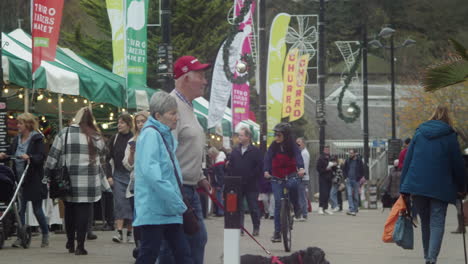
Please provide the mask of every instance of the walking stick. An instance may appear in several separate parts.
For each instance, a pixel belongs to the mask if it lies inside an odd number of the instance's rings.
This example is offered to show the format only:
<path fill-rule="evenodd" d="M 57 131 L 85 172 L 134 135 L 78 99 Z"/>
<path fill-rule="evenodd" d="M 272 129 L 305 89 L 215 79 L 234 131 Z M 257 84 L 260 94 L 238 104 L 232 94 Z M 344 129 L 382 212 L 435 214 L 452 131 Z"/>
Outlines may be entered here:
<path fill-rule="evenodd" d="M 465 264 L 468 264 L 466 248 L 466 240 L 465 235 L 466 231 L 464 227 L 462 230 L 463 241 L 464 251 Z M 460 203 L 461 213 L 464 218 L 464 216 L 463 199 L 460 199 Z M 464 223 L 463 224 L 464 226 Z"/>

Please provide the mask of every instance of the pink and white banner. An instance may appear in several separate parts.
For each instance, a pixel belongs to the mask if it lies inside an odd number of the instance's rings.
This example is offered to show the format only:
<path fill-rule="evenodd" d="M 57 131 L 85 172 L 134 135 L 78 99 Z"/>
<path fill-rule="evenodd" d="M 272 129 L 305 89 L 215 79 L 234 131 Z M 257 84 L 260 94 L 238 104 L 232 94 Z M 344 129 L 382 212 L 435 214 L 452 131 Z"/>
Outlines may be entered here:
<path fill-rule="evenodd" d="M 248 120 L 250 111 L 249 107 L 250 101 L 250 85 L 248 82 L 243 84 L 233 84 L 232 95 L 232 105 L 233 127 L 234 127 L 243 120 Z M 243 55 L 252 53 L 252 48 L 251 43 L 252 39 L 253 15 L 255 11 L 255 2 L 252 2 L 249 12 L 245 16 L 243 21 L 238 28 L 244 32 L 238 34 L 241 34 L 244 36 L 244 40 L 242 42 L 242 46 L 240 50 L 239 58 Z M 235 0 L 235 4 L 234 13 L 236 18 L 239 14 L 240 16 L 240 11 L 244 5 L 244 0 Z"/>

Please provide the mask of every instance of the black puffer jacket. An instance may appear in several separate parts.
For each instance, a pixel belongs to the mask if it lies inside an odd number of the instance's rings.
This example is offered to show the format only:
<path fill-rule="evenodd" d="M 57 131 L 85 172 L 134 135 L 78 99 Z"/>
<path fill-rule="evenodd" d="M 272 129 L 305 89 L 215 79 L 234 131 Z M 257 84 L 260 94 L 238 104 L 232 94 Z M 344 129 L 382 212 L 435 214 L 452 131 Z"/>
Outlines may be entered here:
<path fill-rule="evenodd" d="M 47 187 L 42 181 L 44 174 L 44 169 L 43 169 L 46 156 L 45 155 L 45 150 L 43 140 L 43 135 L 38 133 L 32 136 L 26 153 L 30 158 L 31 163 L 23 183 L 22 187 L 23 191 L 22 190 L 23 199 L 30 201 L 40 200 L 47 198 Z M 14 156 L 18 145 L 18 141 L 20 140 L 19 136 L 15 137 L 6 154 L 10 156 Z M 13 164 L 13 172 L 16 174 L 16 170 L 14 161 Z M 17 180 L 19 181 L 21 175 L 16 175 Z"/>

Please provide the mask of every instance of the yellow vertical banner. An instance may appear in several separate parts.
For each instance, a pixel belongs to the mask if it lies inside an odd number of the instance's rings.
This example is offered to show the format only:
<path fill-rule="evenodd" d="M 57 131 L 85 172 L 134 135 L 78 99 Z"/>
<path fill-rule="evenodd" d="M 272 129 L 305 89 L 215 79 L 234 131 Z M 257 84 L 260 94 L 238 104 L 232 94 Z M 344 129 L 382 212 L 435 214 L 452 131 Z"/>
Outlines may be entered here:
<path fill-rule="evenodd" d="M 301 56 L 298 62 L 296 69 L 296 83 L 295 88 L 292 93 L 292 110 L 289 116 L 290 117 L 289 121 L 291 122 L 299 119 L 303 116 L 304 112 L 304 88 L 306 80 L 307 72 L 307 68 L 309 60 L 309 53 Z"/>
<path fill-rule="evenodd" d="M 283 81 L 284 81 L 283 99 L 282 114 L 282 118 L 289 117 L 292 111 L 293 107 L 293 94 L 297 82 L 296 79 L 296 74 L 297 70 L 296 67 L 298 66 L 297 59 L 299 50 L 296 48 L 289 50 L 288 54 L 286 57 L 284 65 Z"/>
<path fill-rule="evenodd" d="M 124 0 L 106 0 L 106 3 L 109 20 L 111 25 L 112 37 L 113 63 L 113 73 L 125 77 L 125 44 L 124 40 L 125 36 L 124 31 Z"/>
<path fill-rule="evenodd" d="M 268 127 L 267 136 L 267 144 L 269 145 L 273 140 L 273 127 L 277 124 L 281 122 L 282 109 L 283 91 L 284 84 L 283 79 L 283 65 L 286 54 L 286 46 L 285 39 L 291 17 L 289 14 L 283 13 L 279 13 L 274 19 L 271 26 L 268 54 L 267 85 L 267 129 Z"/>

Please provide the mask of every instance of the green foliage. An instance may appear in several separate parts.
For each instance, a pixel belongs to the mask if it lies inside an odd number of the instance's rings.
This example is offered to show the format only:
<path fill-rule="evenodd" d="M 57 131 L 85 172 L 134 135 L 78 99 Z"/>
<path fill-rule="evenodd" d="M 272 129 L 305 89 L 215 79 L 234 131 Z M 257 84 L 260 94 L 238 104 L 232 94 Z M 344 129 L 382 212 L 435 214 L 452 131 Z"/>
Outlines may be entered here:
<path fill-rule="evenodd" d="M 69 24 L 70 20 L 67 20 L 67 14 L 70 13 L 77 12 L 76 2 L 70 1 L 71 6 L 65 6 L 63 21 L 65 25 L 62 27 L 61 32 L 60 45 L 70 48 L 82 56 L 99 65 L 109 70 L 112 70 L 112 54 L 111 31 L 106 8 L 105 1 L 81 0 L 79 7 L 85 14 L 76 17 L 80 18 L 72 24 Z M 88 25 L 89 21 L 86 20 L 87 16 L 93 21 L 94 28 L 96 28 L 98 33 L 92 34 L 85 32 L 89 29 L 82 24 Z"/>
<path fill-rule="evenodd" d="M 20 23 L 22 28 L 27 32 L 30 32 L 30 23 L 29 8 L 30 4 L 29 0 L 0 0 L 0 32 L 4 32 L 8 33 L 17 28 L 18 28 Z"/>
<path fill-rule="evenodd" d="M 466 48 L 460 43 L 453 39 L 450 40 L 455 49 L 460 59 L 456 58 L 454 61 L 450 61 L 432 68 L 428 69 L 424 77 L 423 81 L 424 89 L 427 91 L 432 92 L 445 87 L 461 83 L 468 81 L 468 54 Z"/>

